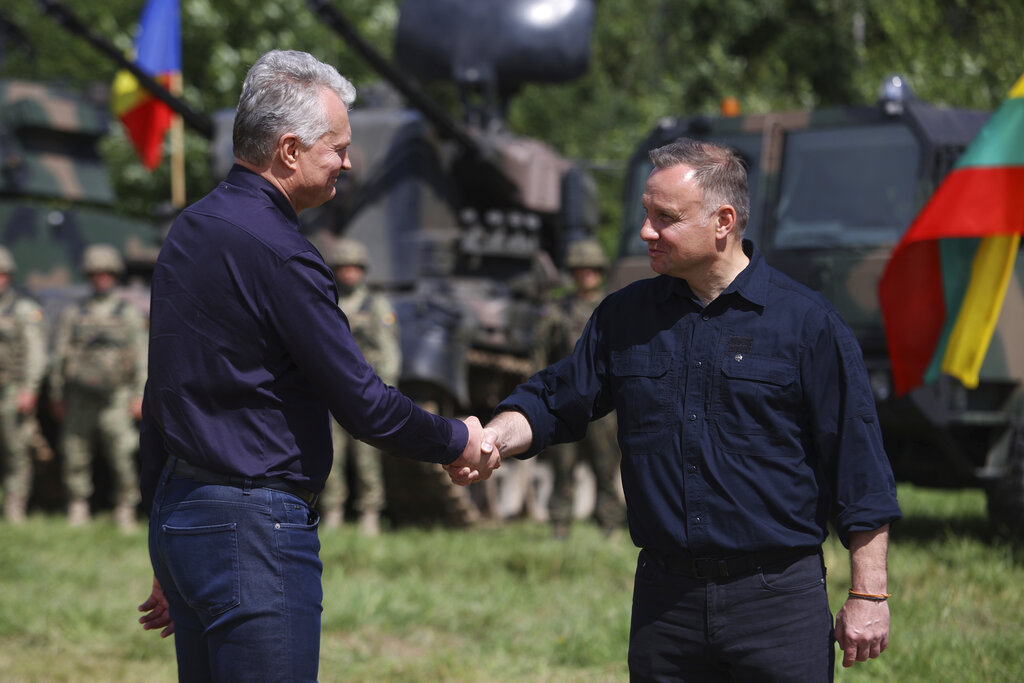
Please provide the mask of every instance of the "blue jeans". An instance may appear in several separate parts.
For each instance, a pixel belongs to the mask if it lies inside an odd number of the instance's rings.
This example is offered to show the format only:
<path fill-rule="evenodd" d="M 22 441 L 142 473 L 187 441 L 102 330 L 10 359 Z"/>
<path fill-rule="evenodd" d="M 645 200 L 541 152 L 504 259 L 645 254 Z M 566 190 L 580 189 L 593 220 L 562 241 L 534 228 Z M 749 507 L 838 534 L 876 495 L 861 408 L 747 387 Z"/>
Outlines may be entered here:
<path fill-rule="evenodd" d="M 156 492 L 150 520 L 149 547 L 155 575 L 161 585 L 175 625 L 175 643 L 180 682 L 239 681 L 308 682 L 317 679 L 322 606 L 322 564 L 319 558 L 318 515 L 304 501 L 286 492 L 265 488 L 247 488 L 199 483 L 191 479 L 173 476 L 165 469 Z"/>
<path fill-rule="evenodd" d="M 739 681 L 808 683 L 832 680 L 834 663 L 833 624 L 825 587 L 825 571 L 821 555 L 809 555 L 793 562 L 765 566 L 748 576 L 704 581 L 661 566 L 644 551 L 640 552 L 635 578 L 628 661 L 631 681 L 716 682 Z"/>

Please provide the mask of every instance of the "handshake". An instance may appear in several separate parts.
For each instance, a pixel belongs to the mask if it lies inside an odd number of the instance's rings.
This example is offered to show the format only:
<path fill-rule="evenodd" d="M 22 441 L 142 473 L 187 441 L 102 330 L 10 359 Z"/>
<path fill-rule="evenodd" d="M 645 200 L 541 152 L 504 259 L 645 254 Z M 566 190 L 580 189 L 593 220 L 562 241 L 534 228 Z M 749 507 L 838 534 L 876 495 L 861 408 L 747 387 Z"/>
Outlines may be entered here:
<path fill-rule="evenodd" d="M 501 458 L 500 453 L 496 444 L 498 436 L 497 431 L 489 427 L 485 429 L 476 417 L 471 416 L 463 420 L 469 431 L 469 438 L 466 446 L 460 457 L 448 464 L 443 466 L 453 483 L 461 486 L 465 486 L 477 481 L 487 480 L 495 469 L 500 468 Z"/>

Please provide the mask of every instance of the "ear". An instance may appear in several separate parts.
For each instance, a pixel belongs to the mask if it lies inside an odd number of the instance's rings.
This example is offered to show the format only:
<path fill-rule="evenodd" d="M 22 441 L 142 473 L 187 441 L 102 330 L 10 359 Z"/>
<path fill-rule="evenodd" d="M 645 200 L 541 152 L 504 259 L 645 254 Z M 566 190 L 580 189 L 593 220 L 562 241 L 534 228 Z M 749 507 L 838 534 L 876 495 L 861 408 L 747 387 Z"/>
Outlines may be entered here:
<path fill-rule="evenodd" d="M 296 169 L 297 163 L 297 159 L 301 146 L 298 137 L 293 133 L 287 133 L 279 139 L 276 150 L 276 154 L 283 165 L 292 170 Z"/>
<path fill-rule="evenodd" d="M 716 224 L 715 225 L 716 239 L 724 239 L 731 233 L 735 233 L 736 223 L 736 209 L 731 205 L 725 204 L 720 206 L 715 215 Z"/>

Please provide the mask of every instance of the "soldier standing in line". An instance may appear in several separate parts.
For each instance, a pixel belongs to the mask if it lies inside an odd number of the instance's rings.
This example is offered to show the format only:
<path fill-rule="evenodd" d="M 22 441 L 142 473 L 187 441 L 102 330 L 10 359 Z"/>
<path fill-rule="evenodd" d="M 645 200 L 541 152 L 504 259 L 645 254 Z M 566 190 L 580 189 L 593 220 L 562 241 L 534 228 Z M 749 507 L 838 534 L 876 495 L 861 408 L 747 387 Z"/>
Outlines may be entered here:
<path fill-rule="evenodd" d="M 353 239 L 340 239 L 328 253 L 327 264 L 334 269 L 339 293 L 339 306 L 348 318 L 354 339 L 366 359 L 386 384 L 396 386 L 401 370 L 401 355 L 397 317 L 384 294 L 371 291 L 365 281 L 365 274 L 368 267 L 368 255 L 365 245 Z M 334 444 L 334 463 L 320 498 L 326 528 L 337 528 L 342 524 L 348 491 L 346 480 L 346 459 L 351 456 L 353 467 L 354 508 L 359 514 L 359 528 L 364 535 L 375 536 L 379 534 L 379 515 L 386 503 L 380 450 L 351 437 L 335 420 L 332 427 Z"/>
<path fill-rule="evenodd" d="M 33 475 L 30 442 L 34 427 L 38 393 L 46 362 L 45 337 L 42 327 L 43 316 L 41 308 L 29 298 L 18 293 L 12 283 L 16 265 L 12 255 L 6 248 L 0 246 L 0 465 L 3 469 L 4 518 L 11 524 L 19 524 L 24 521 L 27 504 L 30 495 Z"/>
<path fill-rule="evenodd" d="M 115 292 L 116 278 L 124 272 L 124 263 L 118 251 L 110 245 L 92 245 L 83 254 L 82 269 L 92 288 L 91 295 L 63 310 L 58 324 L 50 382 L 54 417 L 61 422 L 65 485 L 68 493 L 68 523 L 74 526 L 84 525 L 90 518 L 89 498 L 93 492 L 91 447 L 96 440 L 113 473 L 115 497 L 114 521 L 120 529 L 129 531 L 135 528 L 135 510 L 139 500 L 136 455 L 139 439 L 136 421 L 141 418 L 141 401 L 146 375 L 146 335 L 144 318 Z"/>
<path fill-rule="evenodd" d="M 607 537 L 614 535 L 624 526 L 625 508 L 619 494 L 617 473 L 621 456 L 616 442 L 616 422 L 614 412 L 601 419 L 591 423 L 583 440 L 549 447 L 544 454 L 553 467 L 554 481 L 549 506 L 549 514 L 555 538 L 567 539 L 573 520 L 573 505 L 575 489 L 575 469 L 578 462 L 586 462 L 593 470 L 596 482 L 595 518 Z M 605 296 L 604 279 L 608 263 L 602 247 L 596 240 L 586 239 L 570 244 L 566 264 L 574 281 L 574 291 L 546 307 L 538 330 L 535 360 L 537 368 L 543 368 L 569 355 L 594 310 Z"/>

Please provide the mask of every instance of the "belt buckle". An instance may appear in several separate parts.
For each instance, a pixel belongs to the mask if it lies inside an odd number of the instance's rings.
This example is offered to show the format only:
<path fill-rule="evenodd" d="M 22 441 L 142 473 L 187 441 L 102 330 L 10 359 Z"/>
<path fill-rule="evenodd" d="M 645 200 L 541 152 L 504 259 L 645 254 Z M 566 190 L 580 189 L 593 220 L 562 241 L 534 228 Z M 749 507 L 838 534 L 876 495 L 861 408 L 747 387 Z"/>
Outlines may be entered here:
<path fill-rule="evenodd" d="M 690 567 L 694 578 L 704 580 L 728 577 L 730 574 L 728 570 L 728 564 L 725 559 L 705 558 L 694 558 L 690 563 Z"/>

